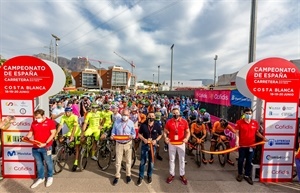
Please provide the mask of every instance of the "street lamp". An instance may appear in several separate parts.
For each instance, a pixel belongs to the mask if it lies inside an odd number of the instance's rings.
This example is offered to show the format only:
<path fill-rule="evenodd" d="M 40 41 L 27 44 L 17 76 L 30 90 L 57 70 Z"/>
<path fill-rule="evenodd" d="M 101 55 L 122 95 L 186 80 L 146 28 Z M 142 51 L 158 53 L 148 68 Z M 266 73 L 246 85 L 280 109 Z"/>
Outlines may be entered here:
<path fill-rule="evenodd" d="M 158 67 L 158 88 L 159 90 L 159 85 L 160 81 L 159 83 L 160 70 L 160 64 Z"/>
<path fill-rule="evenodd" d="M 170 88 L 170 92 L 172 90 L 172 86 L 173 82 L 172 84 L 173 80 L 173 52 L 174 44 L 173 44 L 170 49 L 171 49 L 171 73 Z"/>
<path fill-rule="evenodd" d="M 214 70 L 214 88 L 216 85 L 216 62 L 218 58 L 218 55 L 215 55 L 214 61 L 215 59 Z"/>
<path fill-rule="evenodd" d="M 155 89 L 154 78 L 155 75 L 153 73 L 153 91 Z"/>
<path fill-rule="evenodd" d="M 58 65 L 58 43 L 56 42 L 60 41 L 60 38 L 53 34 L 51 34 L 54 39 L 55 37 L 55 44 L 56 48 L 55 46 L 56 50 L 56 62 Z"/>

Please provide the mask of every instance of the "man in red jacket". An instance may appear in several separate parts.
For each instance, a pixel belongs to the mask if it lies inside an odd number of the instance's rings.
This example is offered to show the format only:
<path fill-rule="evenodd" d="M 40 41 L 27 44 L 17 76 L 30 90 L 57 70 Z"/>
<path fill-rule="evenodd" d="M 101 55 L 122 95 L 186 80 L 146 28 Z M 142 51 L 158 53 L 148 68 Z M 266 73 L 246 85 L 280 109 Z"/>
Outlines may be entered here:
<path fill-rule="evenodd" d="M 41 143 L 38 145 L 34 145 L 32 149 L 32 153 L 35 160 L 36 161 L 38 178 L 36 182 L 31 185 L 31 188 L 36 188 L 37 186 L 45 181 L 45 174 L 43 160 L 45 160 L 47 167 L 47 178 L 46 187 L 48 187 L 52 185 L 53 181 L 53 172 L 52 149 L 52 143 L 56 133 L 56 126 L 54 121 L 50 119 L 45 117 L 45 113 L 43 109 L 39 109 L 34 112 L 34 120 L 31 125 L 31 127 L 29 133 L 25 136 L 29 138 L 34 137 L 34 140 L 38 141 Z"/>

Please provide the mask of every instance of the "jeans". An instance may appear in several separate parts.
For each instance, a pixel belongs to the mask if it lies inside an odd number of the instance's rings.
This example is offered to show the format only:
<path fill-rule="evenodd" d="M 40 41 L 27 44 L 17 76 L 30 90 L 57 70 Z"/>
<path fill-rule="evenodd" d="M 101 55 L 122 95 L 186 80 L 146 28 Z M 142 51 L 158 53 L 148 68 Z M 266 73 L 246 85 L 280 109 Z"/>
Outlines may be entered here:
<path fill-rule="evenodd" d="M 249 147 L 240 147 L 239 150 L 238 167 L 238 174 L 241 175 L 243 174 L 243 167 L 244 159 L 246 159 L 245 168 L 245 176 L 250 176 L 252 168 L 252 167 L 251 163 L 254 155 L 254 150 L 253 148 L 251 152 Z"/>
<path fill-rule="evenodd" d="M 144 177 L 145 166 L 148 158 L 148 165 L 147 176 L 150 177 L 151 177 L 153 172 L 154 164 L 152 161 L 151 151 L 150 150 L 150 146 L 147 144 L 143 143 L 141 147 L 141 157 L 139 169 L 139 177 L 143 179 Z M 156 150 L 156 146 L 153 146 L 154 154 L 155 155 Z"/>
<path fill-rule="evenodd" d="M 50 155 L 47 155 L 47 151 L 49 150 L 51 151 L 52 149 L 52 147 L 48 147 L 46 148 L 32 148 L 32 153 L 34 158 L 36 162 L 37 168 L 38 179 L 43 179 L 45 176 L 45 172 L 44 161 L 46 162 L 47 168 L 47 177 L 53 177 L 53 164 L 52 155 L 50 152 Z"/>
<path fill-rule="evenodd" d="M 295 159 L 296 167 L 297 174 L 298 178 L 299 183 L 300 181 L 300 159 Z"/>

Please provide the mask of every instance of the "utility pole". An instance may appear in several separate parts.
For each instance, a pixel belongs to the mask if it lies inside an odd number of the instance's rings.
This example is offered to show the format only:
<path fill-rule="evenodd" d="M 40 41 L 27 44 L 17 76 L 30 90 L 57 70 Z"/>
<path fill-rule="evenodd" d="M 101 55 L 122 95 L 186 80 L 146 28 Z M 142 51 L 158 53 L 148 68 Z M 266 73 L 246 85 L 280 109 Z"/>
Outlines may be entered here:
<path fill-rule="evenodd" d="M 58 41 L 60 41 L 60 38 L 53 34 L 51 34 L 54 39 L 55 37 L 56 54 L 56 64 L 58 64 Z"/>
<path fill-rule="evenodd" d="M 218 55 L 215 55 L 214 61 L 215 59 L 214 68 L 214 88 L 216 85 L 216 62 L 218 58 Z"/>
<path fill-rule="evenodd" d="M 158 65 L 158 91 L 159 89 L 160 80 L 159 82 L 160 75 L 160 65 Z"/>
<path fill-rule="evenodd" d="M 170 91 L 172 91 L 173 79 L 173 53 L 174 43 L 171 47 L 171 74 L 170 87 Z"/>

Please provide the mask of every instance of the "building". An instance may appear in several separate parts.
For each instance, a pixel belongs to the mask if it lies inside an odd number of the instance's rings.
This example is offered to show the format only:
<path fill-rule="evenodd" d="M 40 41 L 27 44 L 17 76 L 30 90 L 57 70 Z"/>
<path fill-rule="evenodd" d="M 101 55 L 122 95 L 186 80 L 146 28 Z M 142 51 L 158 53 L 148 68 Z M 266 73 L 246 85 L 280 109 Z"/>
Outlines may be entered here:
<path fill-rule="evenodd" d="M 84 71 L 78 72 L 72 72 L 71 74 L 73 77 L 75 81 L 75 86 L 76 88 L 80 87 L 88 89 L 94 89 L 98 88 L 99 90 L 99 76 L 97 70 L 91 69 L 86 68 Z"/>
<path fill-rule="evenodd" d="M 98 70 L 89 69 L 85 69 L 83 72 L 72 72 L 72 76 L 74 77 L 76 83 L 76 87 L 82 87 L 88 89 L 93 89 L 97 88 L 99 89 L 101 83 L 101 89 L 104 90 L 118 90 L 116 89 L 125 90 L 129 89 L 132 90 L 136 90 L 136 76 L 132 75 L 128 70 L 123 69 L 123 67 L 119 66 L 111 66 L 107 69 L 102 68 Z M 101 75 L 101 79 L 100 81 L 100 77 Z"/>

